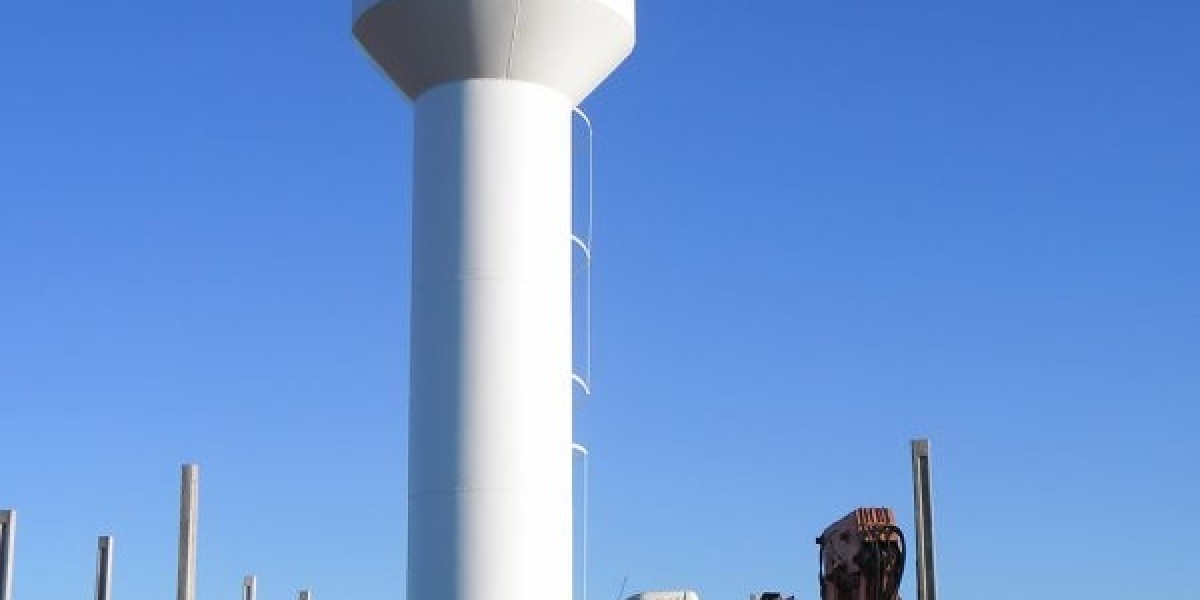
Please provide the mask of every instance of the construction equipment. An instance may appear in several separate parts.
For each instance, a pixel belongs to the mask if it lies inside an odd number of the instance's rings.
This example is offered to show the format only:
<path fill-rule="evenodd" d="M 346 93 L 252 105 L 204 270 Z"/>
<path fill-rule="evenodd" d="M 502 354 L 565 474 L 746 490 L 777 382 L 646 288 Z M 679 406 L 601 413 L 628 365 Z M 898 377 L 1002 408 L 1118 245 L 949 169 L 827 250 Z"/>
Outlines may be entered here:
<path fill-rule="evenodd" d="M 820 565 L 819 582 L 822 600 L 900 600 L 899 589 L 904 570 L 906 549 L 903 533 L 897 525 L 893 511 L 888 508 L 859 508 L 828 527 L 815 542 L 820 546 L 819 559 Z"/>

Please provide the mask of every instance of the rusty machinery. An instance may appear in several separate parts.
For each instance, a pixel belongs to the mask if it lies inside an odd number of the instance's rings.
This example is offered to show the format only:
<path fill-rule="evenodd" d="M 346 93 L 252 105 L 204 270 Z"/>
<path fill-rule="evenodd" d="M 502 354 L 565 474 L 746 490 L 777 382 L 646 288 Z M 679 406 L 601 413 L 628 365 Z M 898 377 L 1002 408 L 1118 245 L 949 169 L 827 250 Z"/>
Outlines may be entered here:
<path fill-rule="evenodd" d="M 822 600 L 899 600 L 899 588 L 904 570 L 906 547 L 903 533 L 897 525 L 893 511 L 888 508 L 859 508 L 828 527 L 816 541 L 820 547 L 819 556 L 820 565 L 819 580 Z"/>

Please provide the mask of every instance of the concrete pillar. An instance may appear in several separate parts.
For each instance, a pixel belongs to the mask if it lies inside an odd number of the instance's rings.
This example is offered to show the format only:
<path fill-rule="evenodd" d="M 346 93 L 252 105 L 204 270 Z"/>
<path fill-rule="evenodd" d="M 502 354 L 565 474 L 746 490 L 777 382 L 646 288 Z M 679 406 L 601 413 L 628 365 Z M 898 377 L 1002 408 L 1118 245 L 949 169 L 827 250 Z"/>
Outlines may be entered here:
<path fill-rule="evenodd" d="M 12 588 L 15 541 L 16 511 L 10 509 L 0 510 L 0 600 L 12 600 Z"/>
<path fill-rule="evenodd" d="M 97 562 L 95 592 L 95 600 L 111 600 L 112 560 L 114 545 L 114 538 L 110 535 L 98 537 L 97 552 Z"/>
<path fill-rule="evenodd" d="M 256 600 L 257 592 L 257 578 L 253 575 L 245 575 L 243 582 L 242 600 Z"/>
<path fill-rule="evenodd" d="M 912 465 L 913 471 L 915 524 L 917 543 L 916 571 L 918 600 L 936 600 L 936 587 L 934 565 L 933 516 L 932 501 L 932 487 L 930 471 L 930 445 L 927 439 L 912 440 Z"/>
<path fill-rule="evenodd" d="M 182 474 L 180 508 L 177 585 L 177 600 L 195 600 L 196 543 L 197 538 L 198 490 L 198 465 L 185 463 L 182 467 Z"/>

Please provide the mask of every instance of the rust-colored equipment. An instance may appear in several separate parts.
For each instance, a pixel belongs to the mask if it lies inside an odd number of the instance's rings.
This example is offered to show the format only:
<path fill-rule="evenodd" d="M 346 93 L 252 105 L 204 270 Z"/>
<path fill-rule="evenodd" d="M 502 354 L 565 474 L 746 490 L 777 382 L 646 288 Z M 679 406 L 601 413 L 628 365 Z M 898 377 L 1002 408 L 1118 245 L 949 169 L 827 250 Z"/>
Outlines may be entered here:
<path fill-rule="evenodd" d="M 822 600 L 900 600 L 899 589 L 904 569 L 906 548 L 903 533 L 897 525 L 893 511 L 888 508 L 859 508 L 827 528 L 816 541 L 820 548 L 820 587 Z"/>

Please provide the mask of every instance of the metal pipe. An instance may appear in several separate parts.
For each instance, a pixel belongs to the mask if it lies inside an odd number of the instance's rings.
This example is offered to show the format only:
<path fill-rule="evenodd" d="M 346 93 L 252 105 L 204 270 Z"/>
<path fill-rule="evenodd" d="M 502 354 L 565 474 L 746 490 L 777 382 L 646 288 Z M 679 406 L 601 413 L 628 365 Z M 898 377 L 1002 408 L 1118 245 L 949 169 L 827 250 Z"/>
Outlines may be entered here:
<path fill-rule="evenodd" d="M 114 540 L 112 535 L 98 536 L 97 551 L 97 562 L 95 592 L 95 600 L 111 600 L 112 555 L 114 547 Z"/>
<path fill-rule="evenodd" d="M 0 600 L 12 600 L 12 587 L 15 544 L 16 511 L 11 509 L 0 510 Z"/>
<path fill-rule="evenodd" d="M 914 505 L 917 546 L 916 571 L 918 600 L 936 600 L 936 586 L 934 564 L 933 516 L 932 501 L 932 487 L 930 469 L 930 444 L 928 439 L 916 439 L 911 442 L 914 491 Z"/>
<path fill-rule="evenodd" d="M 177 600 L 195 600 L 196 543 L 197 539 L 198 483 L 198 465 L 185 463 L 182 467 L 179 532 L 177 586 Z"/>
<path fill-rule="evenodd" d="M 245 575 L 243 582 L 243 587 L 242 600 L 256 600 L 257 592 L 257 578 L 253 575 Z"/>

